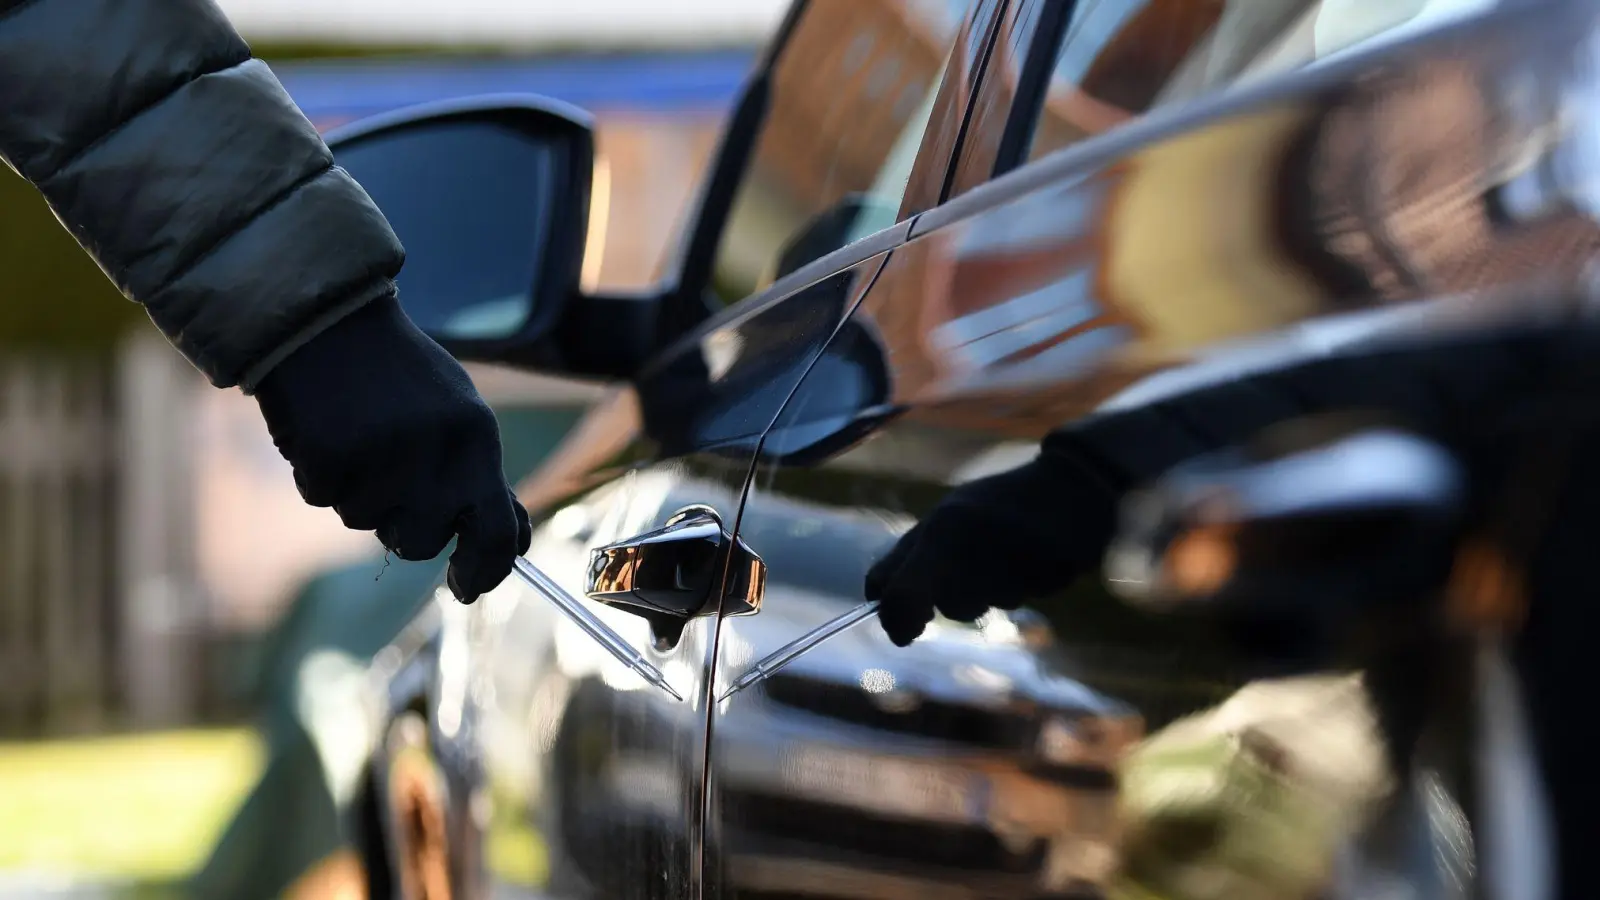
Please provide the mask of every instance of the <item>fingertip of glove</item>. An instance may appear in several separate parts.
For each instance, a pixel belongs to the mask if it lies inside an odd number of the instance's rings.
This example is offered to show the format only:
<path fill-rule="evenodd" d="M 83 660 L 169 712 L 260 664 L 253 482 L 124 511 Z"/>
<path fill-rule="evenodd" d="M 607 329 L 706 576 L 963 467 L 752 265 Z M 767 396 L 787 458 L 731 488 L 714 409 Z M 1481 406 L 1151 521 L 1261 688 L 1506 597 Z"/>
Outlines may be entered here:
<path fill-rule="evenodd" d="M 884 630 L 891 643 L 900 648 L 906 648 L 915 641 L 925 630 L 924 626 L 918 626 L 913 629 L 895 629 L 885 625 Z"/>
<path fill-rule="evenodd" d="M 513 495 L 512 500 L 513 509 L 518 523 L 518 537 L 517 552 L 519 556 L 527 553 L 531 547 L 532 533 L 533 529 L 531 517 L 524 506 Z"/>
<path fill-rule="evenodd" d="M 459 604 L 468 605 L 475 603 L 479 595 L 475 593 L 465 593 L 462 587 L 455 567 L 451 565 L 446 578 L 446 586 Z"/>
<path fill-rule="evenodd" d="M 511 575 L 513 564 L 511 557 L 507 557 L 502 564 L 496 564 L 491 568 L 486 566 L 465 570 L 452 562 L 447 580 L 448 586 L 459 602 L 469 605 L 477 600 L 480 596 L 493 590 Z"/>
<path fill-rule="evenodd" d="M 895 605 L 885 605 L 880 607 L 878 618 L 879 625 L 892 643 L 899 647 L 906 647 L 921 636 L 932 617 L 931 610 L 908 609 Z"/>

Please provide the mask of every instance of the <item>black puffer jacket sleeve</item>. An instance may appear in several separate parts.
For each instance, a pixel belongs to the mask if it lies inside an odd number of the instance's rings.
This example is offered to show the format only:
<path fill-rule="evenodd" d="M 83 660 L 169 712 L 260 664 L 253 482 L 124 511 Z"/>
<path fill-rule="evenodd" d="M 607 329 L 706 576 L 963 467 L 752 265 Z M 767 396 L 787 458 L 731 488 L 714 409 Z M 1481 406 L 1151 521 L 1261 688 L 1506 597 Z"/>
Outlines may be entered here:
<path fill-rule="evenodd" d="M 271 367 L 319 331 L 363 304 L 392 292 L 404 251 L 382 215 L 358 184 L 332 163 L 331 152 L 264 63 L 257 60 L 212 0 L 0 0 L 0 158 L 41 190 L 58 217 L 126 296 L 144 305 L 157 326 L 216 386 L 253 388 Z"/>

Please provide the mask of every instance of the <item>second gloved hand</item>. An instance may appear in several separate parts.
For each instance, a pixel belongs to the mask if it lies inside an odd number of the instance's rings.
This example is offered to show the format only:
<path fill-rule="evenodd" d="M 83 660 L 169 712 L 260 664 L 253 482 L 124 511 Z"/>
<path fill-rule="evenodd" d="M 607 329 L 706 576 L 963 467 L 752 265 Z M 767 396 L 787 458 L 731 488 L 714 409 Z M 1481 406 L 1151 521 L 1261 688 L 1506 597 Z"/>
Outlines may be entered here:
<path fill-rule="evenodd" d="M 498 585 L 511 571 L 514 558 L 527 550 L 531 537 L 530 521 L 504 479 L 497 421 L 457 361 L 414 326 L 392 296 L 376 300 L 322 332 L 282 361 L 261 381 L 256 396 L 276 446 L 293 467 L 296 484 L 307 504 L 333 508 L 349 529 L 375 532 L 384 546 L 407 561 L 433 559 L 456 537 L 447 583 L 457 598 L 468 603 Z"/>
<path fill-rule="evenodd" d="M 896 646 L 910 645 L 933 619 L 935 611 L 957 621 L 974 621 L 992 608 L 1016 609 L 1026 601 L 1065 587 L 1098 565 L 1113 531 L 1117 492 L 1067 455 L 1047 451 L 1022 467 L 957 486 L 869 570 L 866 581 L 865 597 L 880 603 L 878 622 Z"/>

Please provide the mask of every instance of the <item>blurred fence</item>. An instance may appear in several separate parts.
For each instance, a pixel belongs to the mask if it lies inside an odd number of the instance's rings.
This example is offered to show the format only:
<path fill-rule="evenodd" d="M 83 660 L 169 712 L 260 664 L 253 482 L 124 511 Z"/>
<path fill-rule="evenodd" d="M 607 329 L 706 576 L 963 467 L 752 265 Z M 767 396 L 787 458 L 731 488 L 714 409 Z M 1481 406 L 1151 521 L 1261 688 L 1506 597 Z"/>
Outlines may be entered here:
<path fill-rule="evenodd" d="M 87 727 L 98 721 L 112 680 L 104 669 L 112 615 L 113 524 L 116 508 L 115 407 L 109 368 L 99 361 L 9 357 L 0 363 L 0 730 L 14 732 L 35 726 L 48 709 Z"/>
<path fill-rule="evenodd" d="M 161 724 L 180 721 L 192 711 L 194 667 L 184 648 L 194 642 L 175 639 L 198 624 L 184 613 L 198 608 L 184 544 L 193 529 L 186 527 L 185 391 L 192 391 L 195 376 L 152 331 L 143 328 L 114 359 L 0 354 L 0 736 L 30 736 L 45 732 L 81 732 L 129 724 Z"/>

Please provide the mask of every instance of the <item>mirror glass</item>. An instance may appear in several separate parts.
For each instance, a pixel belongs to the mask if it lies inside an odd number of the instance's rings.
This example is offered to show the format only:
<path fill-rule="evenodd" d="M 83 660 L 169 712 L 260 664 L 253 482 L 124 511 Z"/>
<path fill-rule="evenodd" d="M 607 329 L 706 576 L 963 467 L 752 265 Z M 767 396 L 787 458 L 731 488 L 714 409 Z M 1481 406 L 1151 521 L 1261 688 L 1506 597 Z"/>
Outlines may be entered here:
<path fill-rule="evenodd" d="M 368 191 L 390 222 L 407 250 L 407 261 L 398 279 L 400 301 L 417 326 L 436 338 L 459 340 L 502 339 L 518 334 L 535 310 L 535 285 L 552 228 L 555 179 L 560 177 L 565 149 L 556 138 L 543 138 L 492 121 L 463 118 L 416 123 L 352 140 L 335 148 L 335 159 Z"/>

